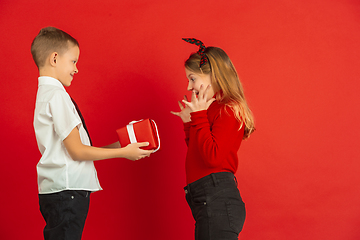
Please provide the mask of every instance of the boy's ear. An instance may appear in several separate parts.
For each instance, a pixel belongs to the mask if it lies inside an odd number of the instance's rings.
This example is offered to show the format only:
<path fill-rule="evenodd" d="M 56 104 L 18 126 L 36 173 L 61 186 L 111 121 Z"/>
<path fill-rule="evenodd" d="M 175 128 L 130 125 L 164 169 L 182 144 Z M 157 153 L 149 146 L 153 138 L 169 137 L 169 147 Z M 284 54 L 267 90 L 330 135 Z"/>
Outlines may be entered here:
<path fill-rule="evenodd" d="M 50 65 L 54 67 L 56 66 L 57 61 L 58 57 L 58 53 L 57 52 L 53 52 L 50 56 L 50 57 L 49 61 L 50 59 Z"/>

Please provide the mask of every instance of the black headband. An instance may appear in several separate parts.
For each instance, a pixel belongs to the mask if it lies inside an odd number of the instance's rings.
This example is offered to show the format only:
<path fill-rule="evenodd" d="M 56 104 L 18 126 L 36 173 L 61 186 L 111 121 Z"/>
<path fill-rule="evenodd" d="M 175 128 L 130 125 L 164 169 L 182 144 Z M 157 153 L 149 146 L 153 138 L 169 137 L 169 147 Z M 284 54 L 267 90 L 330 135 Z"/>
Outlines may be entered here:
<path fill-rule="evenodd" d="M 200 68 L 209 61 L 205 53 L 206 46 L 205 48 L 205 46 L 201 41 L 194 38 L 183 38 L 181 39 L 189 43 L 194 44 L 198 46 L 199 46 L 199 50 L 197 52 L 201 57 L 200 64 Z"/>

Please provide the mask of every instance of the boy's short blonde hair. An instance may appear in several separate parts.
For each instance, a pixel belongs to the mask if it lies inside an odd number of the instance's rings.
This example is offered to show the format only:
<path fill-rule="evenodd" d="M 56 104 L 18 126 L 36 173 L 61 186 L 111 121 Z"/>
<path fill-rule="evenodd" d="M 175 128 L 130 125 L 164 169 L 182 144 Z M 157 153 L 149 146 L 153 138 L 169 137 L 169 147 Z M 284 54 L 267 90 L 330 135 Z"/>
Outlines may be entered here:
<path fill-rule="evenodd" d="M 51 53 L 56 52 L 60 54 L 67 50 L 69 47 L 69 43 L 72 43 L 73 45 L 80 46 L 77 40 L 67 33 L 61 30 L 54 27 L 47 27 L 40 30 L 39 34 L 35 37 L 31 45 L 31 53 L 35 63 L 38 68 L 39 69 L 44 66 L 47 58 Z"/>

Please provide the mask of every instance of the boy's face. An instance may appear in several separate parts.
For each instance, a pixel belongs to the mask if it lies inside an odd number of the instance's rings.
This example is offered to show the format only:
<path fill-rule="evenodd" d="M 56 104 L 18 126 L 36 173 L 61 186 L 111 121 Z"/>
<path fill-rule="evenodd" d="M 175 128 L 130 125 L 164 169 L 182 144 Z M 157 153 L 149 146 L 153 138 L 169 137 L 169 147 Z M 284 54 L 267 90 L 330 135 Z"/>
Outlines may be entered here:
<path fill-rule="evenodd" d="M 73 45 L 69 43 L 69 47 L 67 51 L 63 53 L 58 55 L 56 59 L 56 63 L 57 79 L 65 86 L 70 86 L 73 79 L 73 77 L 78 71 L 76 65 L 78 61 L 80 50 L 79 52 L 79 47 L 75 45 Z"/>

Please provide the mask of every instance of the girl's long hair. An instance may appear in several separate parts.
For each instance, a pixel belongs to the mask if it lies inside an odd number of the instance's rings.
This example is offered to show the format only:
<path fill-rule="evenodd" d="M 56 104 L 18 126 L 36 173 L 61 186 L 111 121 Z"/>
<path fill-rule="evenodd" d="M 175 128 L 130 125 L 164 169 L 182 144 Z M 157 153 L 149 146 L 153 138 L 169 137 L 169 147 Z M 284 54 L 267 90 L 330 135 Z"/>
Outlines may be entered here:
<path fill-rule="evenodd" d="M 206 47 L 205 53 L 209 61 L 200 68 L 200 55 L 196 53 L 191 54 L 189 58 L 185 62 L 185 67 L 194 72 L 200 74 L 210 74 L 211 78 L 211 83 L 215 93 L 216 93 L 216 98 L 218 102 L 232 109 L 236 118 L 240 123 L 240 130 L 245 124 L 244 131 L 244 135 L 243 139 L 247 139 L 255 129 L 254 124 L 254 118 L 245 98 L 244 91 L 236 70 L 228 55 L 221 49 L 216 47 Z"/>

